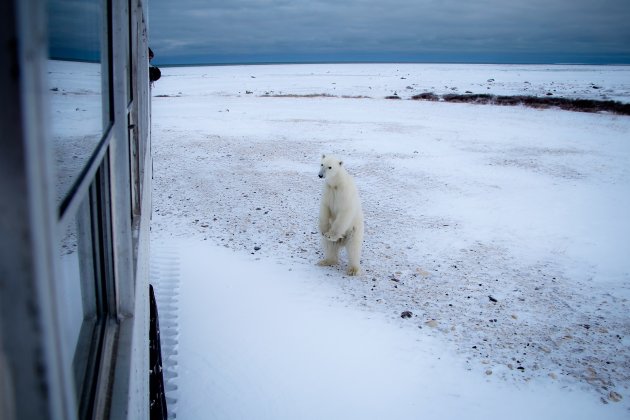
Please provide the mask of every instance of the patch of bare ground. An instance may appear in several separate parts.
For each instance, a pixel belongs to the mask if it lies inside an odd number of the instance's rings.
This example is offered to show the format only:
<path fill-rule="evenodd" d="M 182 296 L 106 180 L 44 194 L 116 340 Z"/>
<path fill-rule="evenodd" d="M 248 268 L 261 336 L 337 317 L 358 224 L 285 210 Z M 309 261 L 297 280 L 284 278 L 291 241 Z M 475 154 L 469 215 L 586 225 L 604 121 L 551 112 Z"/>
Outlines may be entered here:
<path fill-rule="evenodd" d="M 543 97 L 536 96 L 516 95 L 512 96 L 485 94 L 449 94 L 439 95 L 432 92 L 425 92 L 412 96 L 410 100 L 433 101 L 440 101 L 454 103 L 464 103 L 507 106 L 524 106 L 537 109 L 546 109 L 555 108 L 569 111 L 593 113 L 605 112 L 620 115 L 630 115 L 630 104 L 609 100 L 577 99 L 547 96 Z M 359 95 L 334 95 L 326 93 L 292 94 L 277 94 L 265 93 L 260 97 L 289 98 L 332 98 L 355 99 L 373 99 L 369 96 Z M 404 99 L 396 93 L 385 97 L 390 100 L 399 100 Z M 168 97 L 171 95 L 158 95 L 155 97 Z"/>
<path fill-rule="evenodd" d="M 508 96 L 485 94 L 447 94 L 439 96 L 431 92 L 427 92 L 413 96 L 411 100 L 445 101 L 443 102 L 462 103 L 484 104 L 508 106 L 524 106 L 539 109 L 557 108 L 570 111 L 595 113 L 600 112 L 606 112 L 621 115 L 630 115 L 630 104 L 608 100 L 610 101 L 587 99 L 576 99 L 546 96 L 545 97 L 518 95 L 514 96 Z"/>
<path fill-rule="evenodd" d="M 326 93 L 312 93 L 308 94 L 264 94 L 260 96 L 263 97 L 267 97 L 288 98 L 321 98 L 319 97 L 331 98 L 338 97 L 338 96 Z"/>
<path fill-rule="evenodd" d="M 357 95 L 334 95 L 326 93 L 321 93 L 299 94 L 278 94 L 264 93 L 261 97 L 287 98 L 332 98 L 355 99 L 371 99 L 371 96 Z"/>

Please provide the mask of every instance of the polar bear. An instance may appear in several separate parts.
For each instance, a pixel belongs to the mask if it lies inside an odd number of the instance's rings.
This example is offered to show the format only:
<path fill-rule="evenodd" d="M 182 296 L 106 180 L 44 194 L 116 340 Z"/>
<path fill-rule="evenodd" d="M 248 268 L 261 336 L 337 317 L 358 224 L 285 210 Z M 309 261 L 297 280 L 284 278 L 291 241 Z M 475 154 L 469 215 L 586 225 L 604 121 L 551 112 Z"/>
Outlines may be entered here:
<path fill-rule="evenodd" d="M 360 260 L 364 229 L 364 218 L 358 192 L 353 178 L 345 169 L 342 161 L 333 156 L 322 155 L 319 177 L 325 180 L 319 215 L 319 228 L 322 235 L 322 242 L 326 256 L 318 264 L 324 266 L 334 265 L 338 263 L 339 248 L 345 247 L 348 255 L 348 274 L 354 276 L 360 273 Z"/>

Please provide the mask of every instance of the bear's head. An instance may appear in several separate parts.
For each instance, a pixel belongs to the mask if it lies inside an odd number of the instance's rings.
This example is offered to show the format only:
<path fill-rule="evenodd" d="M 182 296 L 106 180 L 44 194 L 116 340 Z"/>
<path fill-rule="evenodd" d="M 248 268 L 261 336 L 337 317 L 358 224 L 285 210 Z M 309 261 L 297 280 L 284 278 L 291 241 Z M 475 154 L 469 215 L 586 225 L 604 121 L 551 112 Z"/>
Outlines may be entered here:
<path fill-rule="evenodd" d="M 324 178 L 328 183 L 332 182 L 343 168 L 342 166 L 343 162 L 334 156 L 328 155 L 322 155 L 322 157 L 319 174 L 319 178 Z"/>

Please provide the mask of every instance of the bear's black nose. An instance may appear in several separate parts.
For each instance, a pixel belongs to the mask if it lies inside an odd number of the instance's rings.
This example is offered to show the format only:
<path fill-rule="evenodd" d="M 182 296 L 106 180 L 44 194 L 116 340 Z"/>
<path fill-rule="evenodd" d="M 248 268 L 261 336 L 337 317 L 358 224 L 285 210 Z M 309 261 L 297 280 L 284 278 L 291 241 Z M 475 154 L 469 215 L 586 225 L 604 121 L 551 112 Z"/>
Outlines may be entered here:
<path fill-rule="evenodd" d="M 322 176 L 320 173 L 319 178 L 323 178 L 323 174 Z"/>

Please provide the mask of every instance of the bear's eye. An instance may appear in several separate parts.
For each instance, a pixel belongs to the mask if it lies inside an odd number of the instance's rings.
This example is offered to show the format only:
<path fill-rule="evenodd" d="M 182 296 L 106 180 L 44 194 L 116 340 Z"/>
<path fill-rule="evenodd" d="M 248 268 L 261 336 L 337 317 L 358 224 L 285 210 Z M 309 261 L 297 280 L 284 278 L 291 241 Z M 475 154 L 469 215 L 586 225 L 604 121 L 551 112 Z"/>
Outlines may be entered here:
<path fill-rule="evenodd" d="M 323 167 L 323 164 L 319 165 Z"/>
<path fill-rule="evenodd" d="M 331 165 L 330 167 L 329 165 L 328 169 L 332 169 Z"/>

